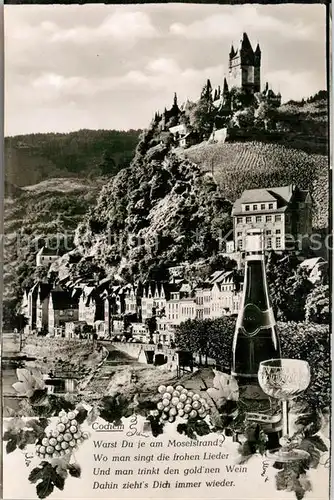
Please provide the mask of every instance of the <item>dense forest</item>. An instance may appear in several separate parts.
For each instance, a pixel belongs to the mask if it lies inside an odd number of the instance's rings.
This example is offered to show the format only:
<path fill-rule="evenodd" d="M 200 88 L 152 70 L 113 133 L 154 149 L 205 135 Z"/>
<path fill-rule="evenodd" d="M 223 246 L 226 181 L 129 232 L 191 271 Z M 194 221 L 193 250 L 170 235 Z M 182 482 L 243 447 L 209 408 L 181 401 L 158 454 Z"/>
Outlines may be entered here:
<path fill-rule="evenodd" d="M 7 183 L 19 186 L 35 184 L 49 178 L 64 177 L 86 177 L 93 178 L 99 176 L 113 176 L 121 169 L 129 166 L 137 144 L 140 131 L 136 130 L 121 131 L 113 130 L 83 130 L 64 134 L 58 133 L 32 134 L 9 137 L 5 137 L 5 171 Z"/>

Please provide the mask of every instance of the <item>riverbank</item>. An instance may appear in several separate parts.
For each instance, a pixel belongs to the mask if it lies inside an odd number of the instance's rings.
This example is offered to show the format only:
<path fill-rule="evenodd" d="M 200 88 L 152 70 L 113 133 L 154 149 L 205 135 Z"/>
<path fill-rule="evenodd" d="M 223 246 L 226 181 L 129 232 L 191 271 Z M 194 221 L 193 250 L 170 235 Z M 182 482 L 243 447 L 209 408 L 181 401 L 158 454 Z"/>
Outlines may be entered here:
<path fill-rule="evenodd" d="M 102 346 L 91 341 L 29 336 L 25 340 L 20 351 L 19 346 L 19 337 L 14 335 L 7 335 L 5 348 L 2 355 L 7 358 L 2 367 L 2 385 L 4 404 L 4 413 L 8 416 L 14 411 L 18 413 L 21 409 L 24 413 L 25 399 L 18 397 L 16 392 L 12 386 L 17 381 L 16 368 L 38 369 L 42 375 L 52 376 L 62 378 L 76 379 L 79 383 L 75 393 L 79 399 L 84 400 L 86 395 L 85 384 L 89 385 L 90 380 L 101 366 L 108 355 L 108 351 Z"/>

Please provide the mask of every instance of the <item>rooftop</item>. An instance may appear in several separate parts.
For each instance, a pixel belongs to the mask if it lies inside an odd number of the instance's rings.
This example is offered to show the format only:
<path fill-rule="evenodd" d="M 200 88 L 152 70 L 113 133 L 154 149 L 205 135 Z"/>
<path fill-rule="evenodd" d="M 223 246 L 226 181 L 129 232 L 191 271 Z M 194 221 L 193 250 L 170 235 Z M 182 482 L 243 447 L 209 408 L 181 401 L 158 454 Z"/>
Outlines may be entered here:
<path fill-rule="evenodd" d="M 297 192 L 301 194 L 305 193 L 304 199 L 305 198 L 307 191 L 296 190 L 296 186 L 292 185 L 285 186 L 265 188 L 245 190 L 242 194 L 240 198 L 236 200 L 233 206 L 232 214 L 237 214 L 235 213 L 241 212 L 241 207 L 243 204 L 254 203 L 277 202 L 277 209 L 281 211 L 285 209 L 290 202 L 294 193 Z"/>

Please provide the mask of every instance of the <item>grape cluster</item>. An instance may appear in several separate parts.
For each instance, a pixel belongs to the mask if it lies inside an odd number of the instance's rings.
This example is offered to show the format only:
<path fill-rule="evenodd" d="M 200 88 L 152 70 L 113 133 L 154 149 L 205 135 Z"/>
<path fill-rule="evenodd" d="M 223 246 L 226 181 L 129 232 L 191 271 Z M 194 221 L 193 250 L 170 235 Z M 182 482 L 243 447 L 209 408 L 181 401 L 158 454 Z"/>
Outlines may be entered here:
<path fill-rule="evenodd" d="M 162 399 L 157 404 L 157 408 L 160 413 L 161 419 L 165 421 L 174 422 L 177 415 L 186 419 L 194 419 L 199 418 L 204 419 L 207 415 L 209 411 L 209 406 L 205 399 L 192 391 L 185 388 L 181 385 L 175 387 L 162 385 L 157 389 Z"/>
<path fill-rule="evenodd" d="M 72 452 L 77 446 L 83 442 L 83 440 L 88 438 L 88 434 L 80 430 L 80 426 L 76 419 L 78 412 L 77 410 L 69 411 L 68 413 L 62 410 L 59 414 L 56 426 L 53 430 L 48 430 L 45 435 L 36 445 L 36 455 L 41 458 L 45 459 L 58 458 Z"/>

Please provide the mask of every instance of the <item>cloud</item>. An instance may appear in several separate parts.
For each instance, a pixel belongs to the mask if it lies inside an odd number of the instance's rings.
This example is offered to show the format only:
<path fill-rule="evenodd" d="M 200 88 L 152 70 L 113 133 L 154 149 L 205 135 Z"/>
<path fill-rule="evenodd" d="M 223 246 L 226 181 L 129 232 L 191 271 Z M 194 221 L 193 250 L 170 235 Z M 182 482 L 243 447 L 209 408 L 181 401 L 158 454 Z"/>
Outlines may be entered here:
<path fill-rule="evenodd" d="M 149 60 L 145 67 L 140 70 L 131 70 L 119 76 L 99 77 L 95 76 L 85 77 L 73 75 L 67 77 L 63 75 L 51 72 L 43 73 L 33 80 L 32 85 L 32 89 L 38 90 L 42 95 L 49 96 L 50 101 L 60 97 L 81 96 L 93 96 L 99 93 L 110 92 L 118 89 L 132 89 L 134 92 L 149 89 L 154 92 L 159 92 L 160 90 L 179 91 L 183 94 L 192 93 L 195 95 L 199 94 L 201 87 L 208 78 L 218 81 L 222 80 L 223 70 L 222 66 L 209 67 L 201 69 L 189 67 L 181 68 L 174 59 L 162 58 Z"/>
<path fill-rule="evenodd" d="M 267 32 L 289 38 L 306 40 L 314 36 L 314 30 L 310 25 L 306 25 L 300 21 L 288 20 L 283 21 L 278 18 L 264 13 L 263 8 L 256 6 L 245 5 L 240 8 L 240 6 L 235 6 L 225 9 L 222 13 L 214 14 L 189 24 L 179 23 L 173 23 L 170 27 L 170 34 L 191 39 L 230 38 L 237 36 L 244 31 L 249 31 L 253 33 Z M 238 8 L 238 16 L 236 11 Z"/>
<path fill-rule="evenodd" d="M 117 11 L 103 19 L 101 24 L 94 27 L 81 25 L 73 28 L 62 30 L 58 27 L 49 23 L 45 26 L 48 30 L 53 32 L 51 38 L 51 42 L 72 42 L 78 44 L 87 44 L 97 40 L 105 40 L 109 39 L 118 40 L 123 42 L 128 40 L 154 38 L 159 36 L 158 32 L 151 22 L 150 17 L 146 13 L 138 11 Z"/>

